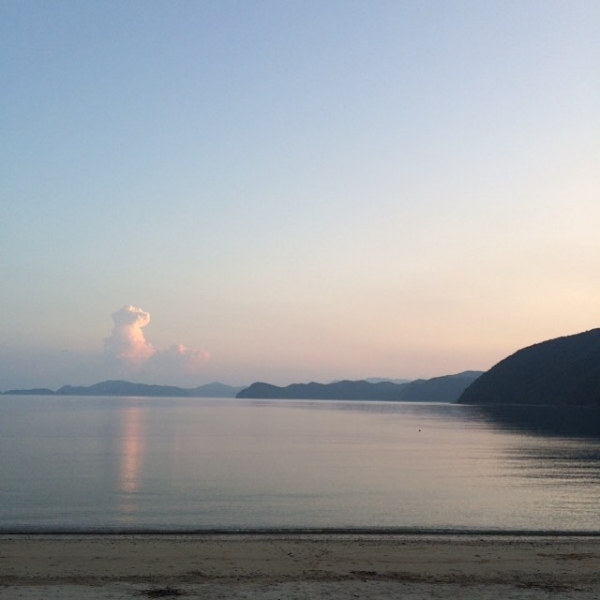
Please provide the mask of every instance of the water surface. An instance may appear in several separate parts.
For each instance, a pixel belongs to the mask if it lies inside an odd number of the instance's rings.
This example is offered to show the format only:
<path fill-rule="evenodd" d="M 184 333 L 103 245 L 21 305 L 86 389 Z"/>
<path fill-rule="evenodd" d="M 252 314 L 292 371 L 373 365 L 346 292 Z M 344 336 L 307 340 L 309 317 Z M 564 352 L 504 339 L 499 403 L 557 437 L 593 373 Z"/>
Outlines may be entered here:
<path fill-rule="evenodd" d="M 96 397 L 4 397 L 0 397 L 0 530 L 101 529 L 134 530 L 186 530 L 268 528 L 400 528 L 473 530 L 600 531 L 600 438 L 593 429 L 561 427 L 568 419 L 547 409 L 519 409 L 515 412 L 457 405 L 379 402 L 273 401 Z M 581 422 L 598 424 L 597 413 L 586 413 Z M 554 420 L 559 425 L 537 425 Z"/>

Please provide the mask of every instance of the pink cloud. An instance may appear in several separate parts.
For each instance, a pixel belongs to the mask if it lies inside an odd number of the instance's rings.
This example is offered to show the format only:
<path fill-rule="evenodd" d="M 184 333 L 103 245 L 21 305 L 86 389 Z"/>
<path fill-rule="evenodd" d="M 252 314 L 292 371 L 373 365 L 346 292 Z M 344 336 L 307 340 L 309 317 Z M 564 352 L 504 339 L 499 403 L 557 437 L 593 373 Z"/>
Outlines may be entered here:
<path fill-rule="evenodd" d="M 104 354 L 112 368 L 116 367 L 122 376 L 135 372 L 146 378 L 159 379 L 163 378 L 170 381 L 177 381 L 179 377 L 190 376 L 197 372 L 206 362 L 210 356 L 209 352 L 203 350 L 191 349 L 180 343 L 174 344 L 164 351 L 157 350 L 151 343 L 147 341 L 143 329 L 150 323 L 150 313 L 129 304 L 112 314 L 114 325 L 111 336 L 104 340 Z"/>
<path fill-rule="evenodd" d="M 122 366 L 136 368 L 140 367 L 157 352 L 152 345 L 145 339 L 145 335 L 142 329 L 150 323 L 150 314 L 131 305 L 127 305 L 112 314 L 114 325 L 111 336 L 104 340 L 104 352 L 108 358 Z"/>

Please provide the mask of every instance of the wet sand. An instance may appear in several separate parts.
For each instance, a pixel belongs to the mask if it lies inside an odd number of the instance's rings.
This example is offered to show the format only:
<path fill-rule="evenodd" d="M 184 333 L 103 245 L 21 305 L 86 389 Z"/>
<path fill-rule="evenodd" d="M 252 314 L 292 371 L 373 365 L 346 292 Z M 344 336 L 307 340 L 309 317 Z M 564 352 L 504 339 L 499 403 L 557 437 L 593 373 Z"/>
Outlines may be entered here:
<path fill-rule="evenodd" d="M 410 599 L 441 598 L 521 598 L 531 600 L 551 598 L 596 599 L 600 597 L 600 537 L 553 536 L 403 535 L 245 535 L 0 535 L 0 598 L 9 600 L 130 600 L 135 598 L 252 599 L 282 600 L 312 598 L 334 600 L 349 598 Z"/>

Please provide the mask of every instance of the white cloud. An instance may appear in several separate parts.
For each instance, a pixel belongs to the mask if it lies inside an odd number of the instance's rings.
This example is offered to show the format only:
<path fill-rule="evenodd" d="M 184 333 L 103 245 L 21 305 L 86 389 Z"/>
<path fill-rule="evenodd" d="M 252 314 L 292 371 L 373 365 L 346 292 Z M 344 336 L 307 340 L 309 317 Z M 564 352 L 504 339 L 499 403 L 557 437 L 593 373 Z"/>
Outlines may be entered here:
<path fill-rule="evenodd" d="M 174 344 L 165 350 L 159 350 L 147 341 L 143 329 L 150 323 L 150 313 L 129 304 L 112 314 L 114 326 L 111 336 L 104 340 L 104 352 L 109 368 L 120 376 L 136 374 L 137 378 L 155 382 L 178 384 L 193 377 L 208 360 L 210 355 L 207 351 L 189 348 L 180 343 Z"/>
<path fill-rule="evenodd" d="M 112 314 L 114 325 L 111 336 L 104 340 L 104 352 L 109 361 L 123 367 L 136 369 L 141 367 L 156 352 L 153 346 L 145 339 L 145 335 L 142 329 L 150 323 L 150 314 L 131 305 L 127 305 Z"/>
<path fill-rule="evenodd" d="M 182 344 L 174 344 L 166 350 L 156 352 L 145 365 L 145 370 L 148 374 L 152 373 L 156 376 L 161 376 L 165 378 L 170 379 L 177 375 L 189 375 L 197 372 L 209 358 L 210 354 L 205 351 L 192 349 L 188 348 Z"/>

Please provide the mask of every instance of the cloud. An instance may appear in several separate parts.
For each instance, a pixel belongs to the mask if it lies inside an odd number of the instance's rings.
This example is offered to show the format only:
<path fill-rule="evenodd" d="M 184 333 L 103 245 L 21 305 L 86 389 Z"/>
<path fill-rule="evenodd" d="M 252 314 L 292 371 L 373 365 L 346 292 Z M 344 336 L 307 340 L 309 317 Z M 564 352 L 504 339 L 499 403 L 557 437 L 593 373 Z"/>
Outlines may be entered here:
<path fill-rule="evenodd" d="M 109 361 L 124 367 L 139 368 L 155 354 L 156 350 L 145 338 L 143 329 L 150 321 L 150 314 L 131 305 L 126 305 L 112 315 L 114 325 L 111 336 L 104 340 L 104 352 Z"/>
<path fill-rule="evenodd" d="M 150 323 L 150 313 L 129 304 L 112 314 L 114 325 L 111 336 L 104 340 L 104 353 L 110 369 L 116 369 L 121 377 L 133 373 L 144 379 L 159 380 L 176 384 L 183 378 L 194 376 L 209 358 L 209 353 L 203 350 L 191 349 L 180 343 L 174 344 L 165 350 L 158 350 L 151 343 L 147 341 L 143 329 Z"/>
<path fill-rule="evenodd" d="M 181 371 L 188 373 L 195 372 L 209 359 L 210 355 L 207 351 L 190 349 L 182 344 L 174 344 L 165 351 L 156 352 L 147 363 L 147 368 L 166 373 L 171 373 Z"/>

